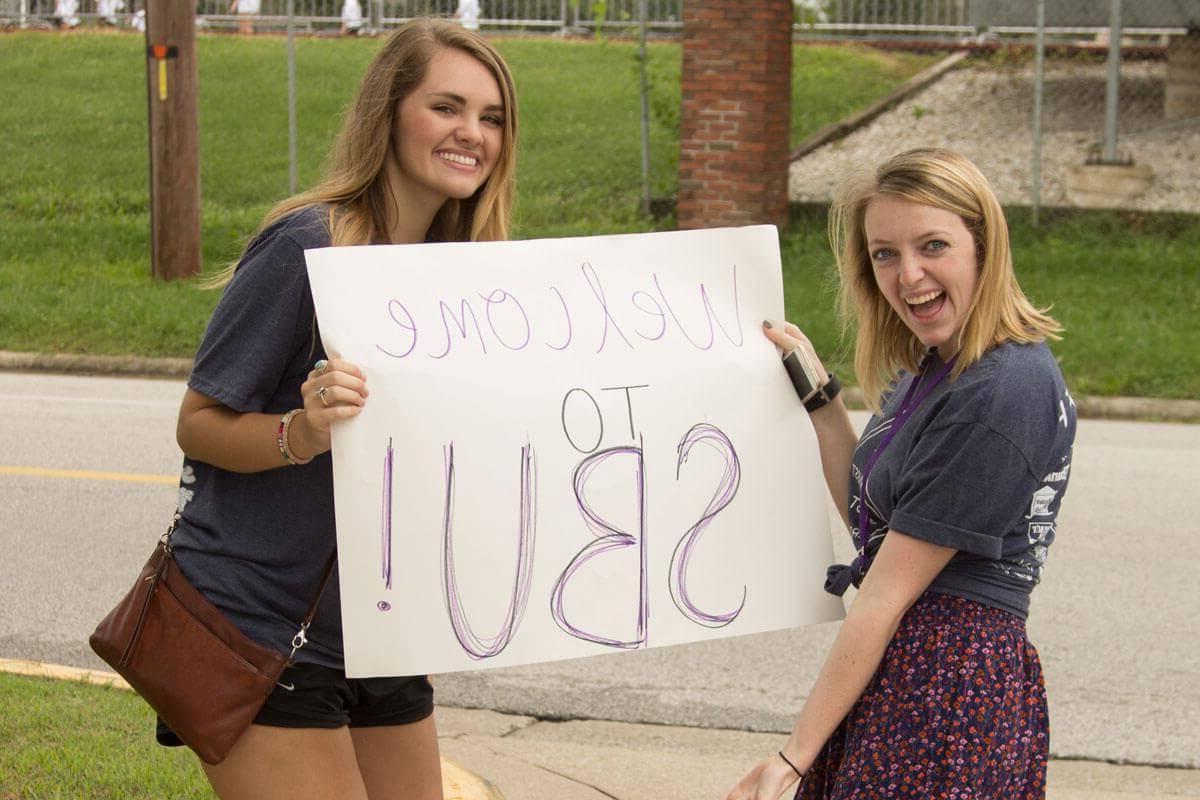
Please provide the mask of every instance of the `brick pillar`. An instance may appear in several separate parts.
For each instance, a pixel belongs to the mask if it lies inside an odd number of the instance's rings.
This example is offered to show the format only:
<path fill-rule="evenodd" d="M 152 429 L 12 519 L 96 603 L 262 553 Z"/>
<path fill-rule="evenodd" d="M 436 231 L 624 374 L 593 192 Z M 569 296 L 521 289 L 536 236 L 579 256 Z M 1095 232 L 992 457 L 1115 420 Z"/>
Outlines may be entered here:
<path fill-rule="evenodd" d="M 783 224 L 787 221 L 793 7 L 791 0 L 688 0 L 683 5 L 683 45 L 678 214 L 680 229 L 761 223 Z"/>

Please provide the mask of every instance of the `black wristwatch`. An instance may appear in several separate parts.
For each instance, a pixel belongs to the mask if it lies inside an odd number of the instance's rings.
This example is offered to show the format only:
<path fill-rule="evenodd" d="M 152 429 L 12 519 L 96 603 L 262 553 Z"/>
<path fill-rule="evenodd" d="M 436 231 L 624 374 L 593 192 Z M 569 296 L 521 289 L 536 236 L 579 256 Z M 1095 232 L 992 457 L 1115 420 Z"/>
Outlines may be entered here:
<path fill-rule="evenodd" d="M 827 381 L 821 386 L 816 391 L 804 404 L 806 410 L 809 414 L 827 405 L 835 399 L 842 389 L 840 382 L 834 373 L 828 373 Z"/>
<path fill-rule="evenodd" d="M 830 403 L 841 390 L 841 385 L 835 375 L 828 372 L 826 382 L 819 383 L 818 364 L 811 359 L 804 350 L 798 348 L 791 351 L 783 358 L 782 362 L 799 398 L 809 413 L 819 409 Z"/>

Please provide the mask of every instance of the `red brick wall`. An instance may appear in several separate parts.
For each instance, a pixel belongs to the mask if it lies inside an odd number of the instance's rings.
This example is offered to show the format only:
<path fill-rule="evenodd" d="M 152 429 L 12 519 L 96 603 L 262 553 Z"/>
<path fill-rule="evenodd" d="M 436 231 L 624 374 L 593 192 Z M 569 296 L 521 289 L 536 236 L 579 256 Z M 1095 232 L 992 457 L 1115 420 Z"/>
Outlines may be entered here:
<path fill-rule="evenodd" d="M 790 120 L 792 1 L 788 0 L 688 0 L 683 5 L 683 47 L 678 214 L 679 228 L 690 228 L 786 222 L 788 211 L 787 178 Z"/>

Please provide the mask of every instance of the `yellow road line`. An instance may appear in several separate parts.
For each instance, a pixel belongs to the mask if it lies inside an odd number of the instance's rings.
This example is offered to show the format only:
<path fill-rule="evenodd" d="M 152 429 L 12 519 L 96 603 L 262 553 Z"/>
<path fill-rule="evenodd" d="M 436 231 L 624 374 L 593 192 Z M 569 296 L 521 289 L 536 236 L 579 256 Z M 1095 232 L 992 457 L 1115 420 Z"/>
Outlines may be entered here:
<path fill-rule="evenodd" d="M 179 480 L 177 476 L 133 473 L 27 467 L 0 465 L 0 475 L 10 475 L 87 480 L 113 481 L 134 483 L 175 485 Z"/>

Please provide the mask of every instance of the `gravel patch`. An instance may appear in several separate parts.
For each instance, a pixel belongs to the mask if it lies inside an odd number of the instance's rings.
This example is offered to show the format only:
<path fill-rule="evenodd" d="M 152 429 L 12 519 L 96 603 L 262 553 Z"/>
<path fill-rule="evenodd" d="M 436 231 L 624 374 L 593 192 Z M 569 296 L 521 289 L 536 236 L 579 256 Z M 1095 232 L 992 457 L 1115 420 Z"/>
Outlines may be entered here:
<path fill-rule="evenodd" d="M 789 192 L 794 202 L 827 202 L 841 178 L 864 165 L 873 165 L 898 152 L 917 146 L 941 146 L 956 149 L 980 166 L 1004 204 L 1030 205 L 1032 197 L 1032 180 L 1034 77 L 1032 67 L 1001 69 L 971 65 L 954 71 L 858 130 L 791 163 Z M 1122 64 L 1119 111 L 1118 149 L 1154 169 L 1155 182 L 1143 196 L 1127 204 L 1132 209 L 1200 213 L 1200 118 L 1168 123 L 1163 116 L 1166 64 L 1158 61 Z M 1105 65 L 1048 62 L 1043 99 L 1042 206 L 1071 206 L 1065 187 L 1066 167 L 1084 163 L 1089 147 L 1103 140 Z"/>

